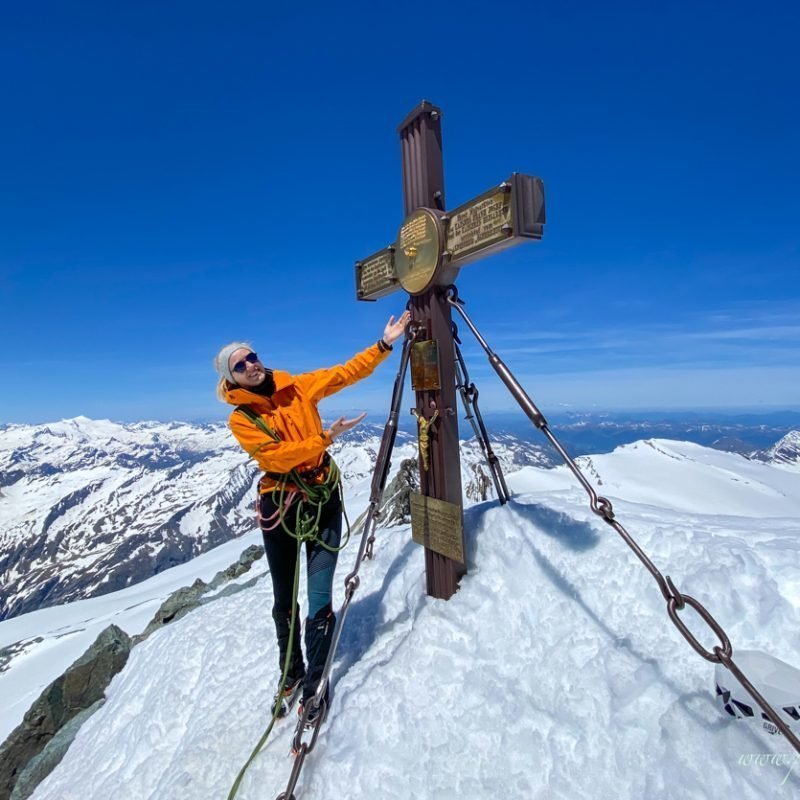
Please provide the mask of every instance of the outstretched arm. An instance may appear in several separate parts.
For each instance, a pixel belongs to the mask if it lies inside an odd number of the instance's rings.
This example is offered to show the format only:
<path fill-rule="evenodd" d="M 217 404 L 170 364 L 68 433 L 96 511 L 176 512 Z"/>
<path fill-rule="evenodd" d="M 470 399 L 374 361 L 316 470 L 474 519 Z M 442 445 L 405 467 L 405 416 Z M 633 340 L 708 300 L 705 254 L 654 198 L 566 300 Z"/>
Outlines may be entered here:
<path fill-rule="evenodd" d="M 396 322 L 392 315 L 384 329 L 382 339 L 343 364 L 300 375 L 296 379 L 303 387 L 313 401 L 329 396 L 370 375 L 378 365 L 387 358 L 393 344 L 403 333 L 410 316 L 406 310 Z"/>

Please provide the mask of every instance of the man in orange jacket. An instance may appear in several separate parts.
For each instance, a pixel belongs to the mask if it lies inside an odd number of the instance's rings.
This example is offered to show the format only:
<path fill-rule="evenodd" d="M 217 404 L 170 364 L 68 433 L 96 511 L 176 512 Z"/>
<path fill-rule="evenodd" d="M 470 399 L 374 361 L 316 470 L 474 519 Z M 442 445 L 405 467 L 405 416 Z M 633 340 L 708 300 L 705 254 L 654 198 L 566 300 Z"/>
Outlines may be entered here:
<path fill-rule="evenodd" d="M 259 518 L 272 580 L 274 604 L 272 611 L 278 641 L 281 676 L 287 659 L 292 616 L 299 621 L 299 606 L 292 607 L 294 580 L 298 549 L 297 539 L 285 530 L 297 520 L 296 505 L 309 502 L 298 483 L 317 488 L 329 482 L 332 467 L 326 450 L 334 440 L 357 425 L 366 414 L 348 420 L 342 417 L 324 430 L 316 403 L 370 375 L 388 356 L 395 341 L 401 337 L 411 316 L 406 310 L 397 321 L 391 316 L 380 340 L 341 365 L 298 375 L 265 368 L 249 343 L 235 342 L 222 348 L 214 361 L 219 375 L 218 398 L 236 407 L 230 417 L 230 429 L 245 451 L 265 470 L 259 484 Z M 285 688 L 277 691 L 272 711 L 283 717 L 302 688 L 303 703 L 313 696 L 319 684 L 333 637 L 335 618 L 332 608 L 332 587 L 342 529 L 342 500 L 337 489 L 320 505 L 316 540 L 306 542 L 308 613 L 305 629 L 306 667 L 301 650 L 299 624 L 295 629 Z"/>

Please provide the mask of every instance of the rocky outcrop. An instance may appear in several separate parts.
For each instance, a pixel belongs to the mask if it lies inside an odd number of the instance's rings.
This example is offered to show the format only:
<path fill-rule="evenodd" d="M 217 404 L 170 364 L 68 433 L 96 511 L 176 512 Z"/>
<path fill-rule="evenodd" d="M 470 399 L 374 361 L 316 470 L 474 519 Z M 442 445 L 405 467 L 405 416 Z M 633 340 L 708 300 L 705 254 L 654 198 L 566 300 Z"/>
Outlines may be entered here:
<path fill-rule="evenodd" d="M 464 492 L 467 498 L 475 502 L 482 502 L 487 500 L 489 488 L 493 485 L 489 476 L 485 472 L 482 464 L 478 463 L 474 463 L 470 465 L 472 474 L 469 481 L 464 489 Z"/>
<path fill-rule="evenodd" d="M 198 578 L 191 586 L 178 589 L 166 599 L 142 633 L 132 637 L 113 625 L 103 631 L 93 645 L 61 676 L 48 686 L 26 714 L 23 721 L 0 747 L 0 800 L 26 800 L 43 779 L 59 764 L 81 726 L 105 701 L 105 690 L 111 680 L 125 665 L 131 648 L 164 626 L 173 623 L 199 606 L 250 586 L 256 579 L 246 582 L 232 583 L 250 570 L 254 562 L 264 556 L 264 547 L 254 545 L 247 548 L 233 564 L 217 573 L 209 584 Z M 0 668 L 6 668 L 15 655 L 24 651 L 29 642 L 21 642 L 0 651 Z"/>
<path fill-rule="evenodd" d="M 265 553 L 263 546 L 255 545 L 250 545 L 241 555 L 237 562 L 225 569 L 217 573 L 209 584 L 209 590 L 214 590 L 234 579 L 239 577 L 249 571 L 255 561 L 263 557 Z"/>
<path fill-rule="evenodd" d="M 132 641 L 137 644 L 168 623 L 176 621 L 202 604 L 243 589 L 252 584 L 239 584 L 235 588 L 230 586 L 226 592 L 207 597 L 208 593 L 216 590 L 249 571 L 255 561 L 264 556 L 264 548 L 253 544 L 243 552 L 238 560 L 224 570 L 219 571 L 209 584 L 198 578 L 190 587 L 182 587 L 171 594 L 159 608 L 153 618 L 142 633 L 135 636 Z"/>
<path fill-rule="evenodd" d="M 401 462 L 398 472 L 385 488 L 380 509 L 380 521 L 383 526 L 406 524 L 411 523 L 410 498 L 411 492 L 418 492 L 420 487 L 418 463 L 416 459 L 406 459 Z"/>
<path fill-rule="evenodd" d="M 145 639 L 156 630 L 171 622 L 176 621 L 200 605 L 200 598 L 209 589 L 208 584 L 198 578 L 190 587 L 183 587 L 175 591 L 163 602 L 150 622 L 142 633 L 134 637 L 134 643 L 137 644 Z"/>
<path fill-rule="evenodd" d="M 10 795 L 10 800 L 27 800 L 37 787 L 60 762 L 71 745 L 81 725 L 106 702 L 104 697 L 95 702 L 88 708 L 81 711 L 60 728 L 40 753 L 32 758 L 21 772 Z"/>
<path fill-rule="evenodd" d="M 105 699 L 105 691 L 112 678 L 123 668 L 129 656 L 131 641 L 127 634 L 112 624 L 100 634 L 94 644 L 58 678 L 47 687 L 27 712 L 23 720 L 0 747 L 0 800 L 10 800 L 12 792 L 28 766 L 33 770 L 33 762 L 69 723 L 83 712 L 99 706 L 98 701 Z M 79 727 L 73 724 L 72 729 L 61 736 L 57 748 L 51 749 L 49 758 L 43 759 L 51 763 L 49 769 L 34 783 L 29 772 L 25 780 L 26 793 L 18 794 L 16 800 L 29 796 L 37 784 L 60 760 Z"/>

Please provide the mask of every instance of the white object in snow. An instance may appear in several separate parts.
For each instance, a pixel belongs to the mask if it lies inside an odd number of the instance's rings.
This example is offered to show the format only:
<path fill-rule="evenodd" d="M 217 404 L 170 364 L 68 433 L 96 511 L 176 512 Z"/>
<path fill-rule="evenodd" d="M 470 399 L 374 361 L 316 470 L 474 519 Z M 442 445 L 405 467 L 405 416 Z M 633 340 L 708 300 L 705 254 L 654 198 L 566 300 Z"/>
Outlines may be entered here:
<path fill-rule="evenodd" d="M 750 650 L 740 650 L 735 653 L 735 663 L 776 712 L 792 730 L 800 729 L 800 670 L 762 651 Z M 746 719 L 760 723 L 772 735 L 780 732 L 733 674 L 721 664 L 717 664 L 715 670 L 716 692 L 727 712 L 738 719 Z"/>

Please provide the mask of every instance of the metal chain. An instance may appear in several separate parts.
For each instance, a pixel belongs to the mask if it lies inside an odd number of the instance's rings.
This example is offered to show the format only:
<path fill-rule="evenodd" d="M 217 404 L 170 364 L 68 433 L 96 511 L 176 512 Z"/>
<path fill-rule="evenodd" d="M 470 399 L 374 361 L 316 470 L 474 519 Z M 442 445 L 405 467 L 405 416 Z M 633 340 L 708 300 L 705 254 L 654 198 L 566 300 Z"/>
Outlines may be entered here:
<path fill-rule="evenodd" d="M 479 392 L 474 382 L 470 382 L 469 375 L 463 355 L 459 346 L 460 341 L 456 324 L 451 321 L 451 328 L 456 357 L 455 367 L 456 385 L 462 400 L 465 410 L 466 418 L 471 424 L 474 434 L 480 445 L 495 486 L 499 502 L 502 505 L 508 502 L 510 495 L 499 460 L 492 448 L 487 430 L 484 423 L 478 404 Z"/>
<path fill-rule="evenodd" d="M 723 628 L 703 605 L 696 599 L 679 591 L 669 576 L 664 576 L 623 526 L 616 520 L 611 502 L 607 498 L 599 496 L 550 429 L 545 418 L 502 360 L 491 350 L 466 313 L 455 286 L 450 286 L 447 291 L 447 302 L 458 311 L 487 354 L 490 363 L 531 421 L 545 435 L 588 494 L 591 510 L 613 528 L 624 540 L 655 579 L 666 602 L 670 619 L 686 640 L 699 655 L 710 662 L 723 664 L 740 682 L 768 717 L 784 735 L 798 753 L 800 753 L 800 740 L 747 678 L 734 662 L 732 645 Z M 694 609 L 711 629 L 721 642 L 710 651 L 703 647 L 678 615 L 687 605 Z"/>
<path fill-rule="evenodd" d="M 292 749 L 295 758 L 286 789 L 276 800 L 294 800 L 293 793 L 306 757 L 315 747 L 327 710 L 326 695 L 333 663 L 349 608 L 353 597 L 360 584 L 359 571 L 363 560 L 371 556 L 371 546 L 374 541 L 373 531 L 379 516 L 379 507 L 391 464 L 390 458 L 393 450 L 398 428 L 399 412 L 410 353 L 410 347 L 418 333 L 409 323 L 403 345 L 400 365 L 395 382 L 391 409 L 383 434 L 371 486 L 370 502 L 361 536 L 358 553 L 352 570 L 344 579 L 345 597 L 337 616 L 336 626 L 321 678 L 315 693 L 304 705 L 294 733 Z M 303 741 L 304 734 L 309 729 L 311 736 L 310 741 Z M 309 716 L 318 710 L 316 717 L 312 722 L 308 722 Z"/>

